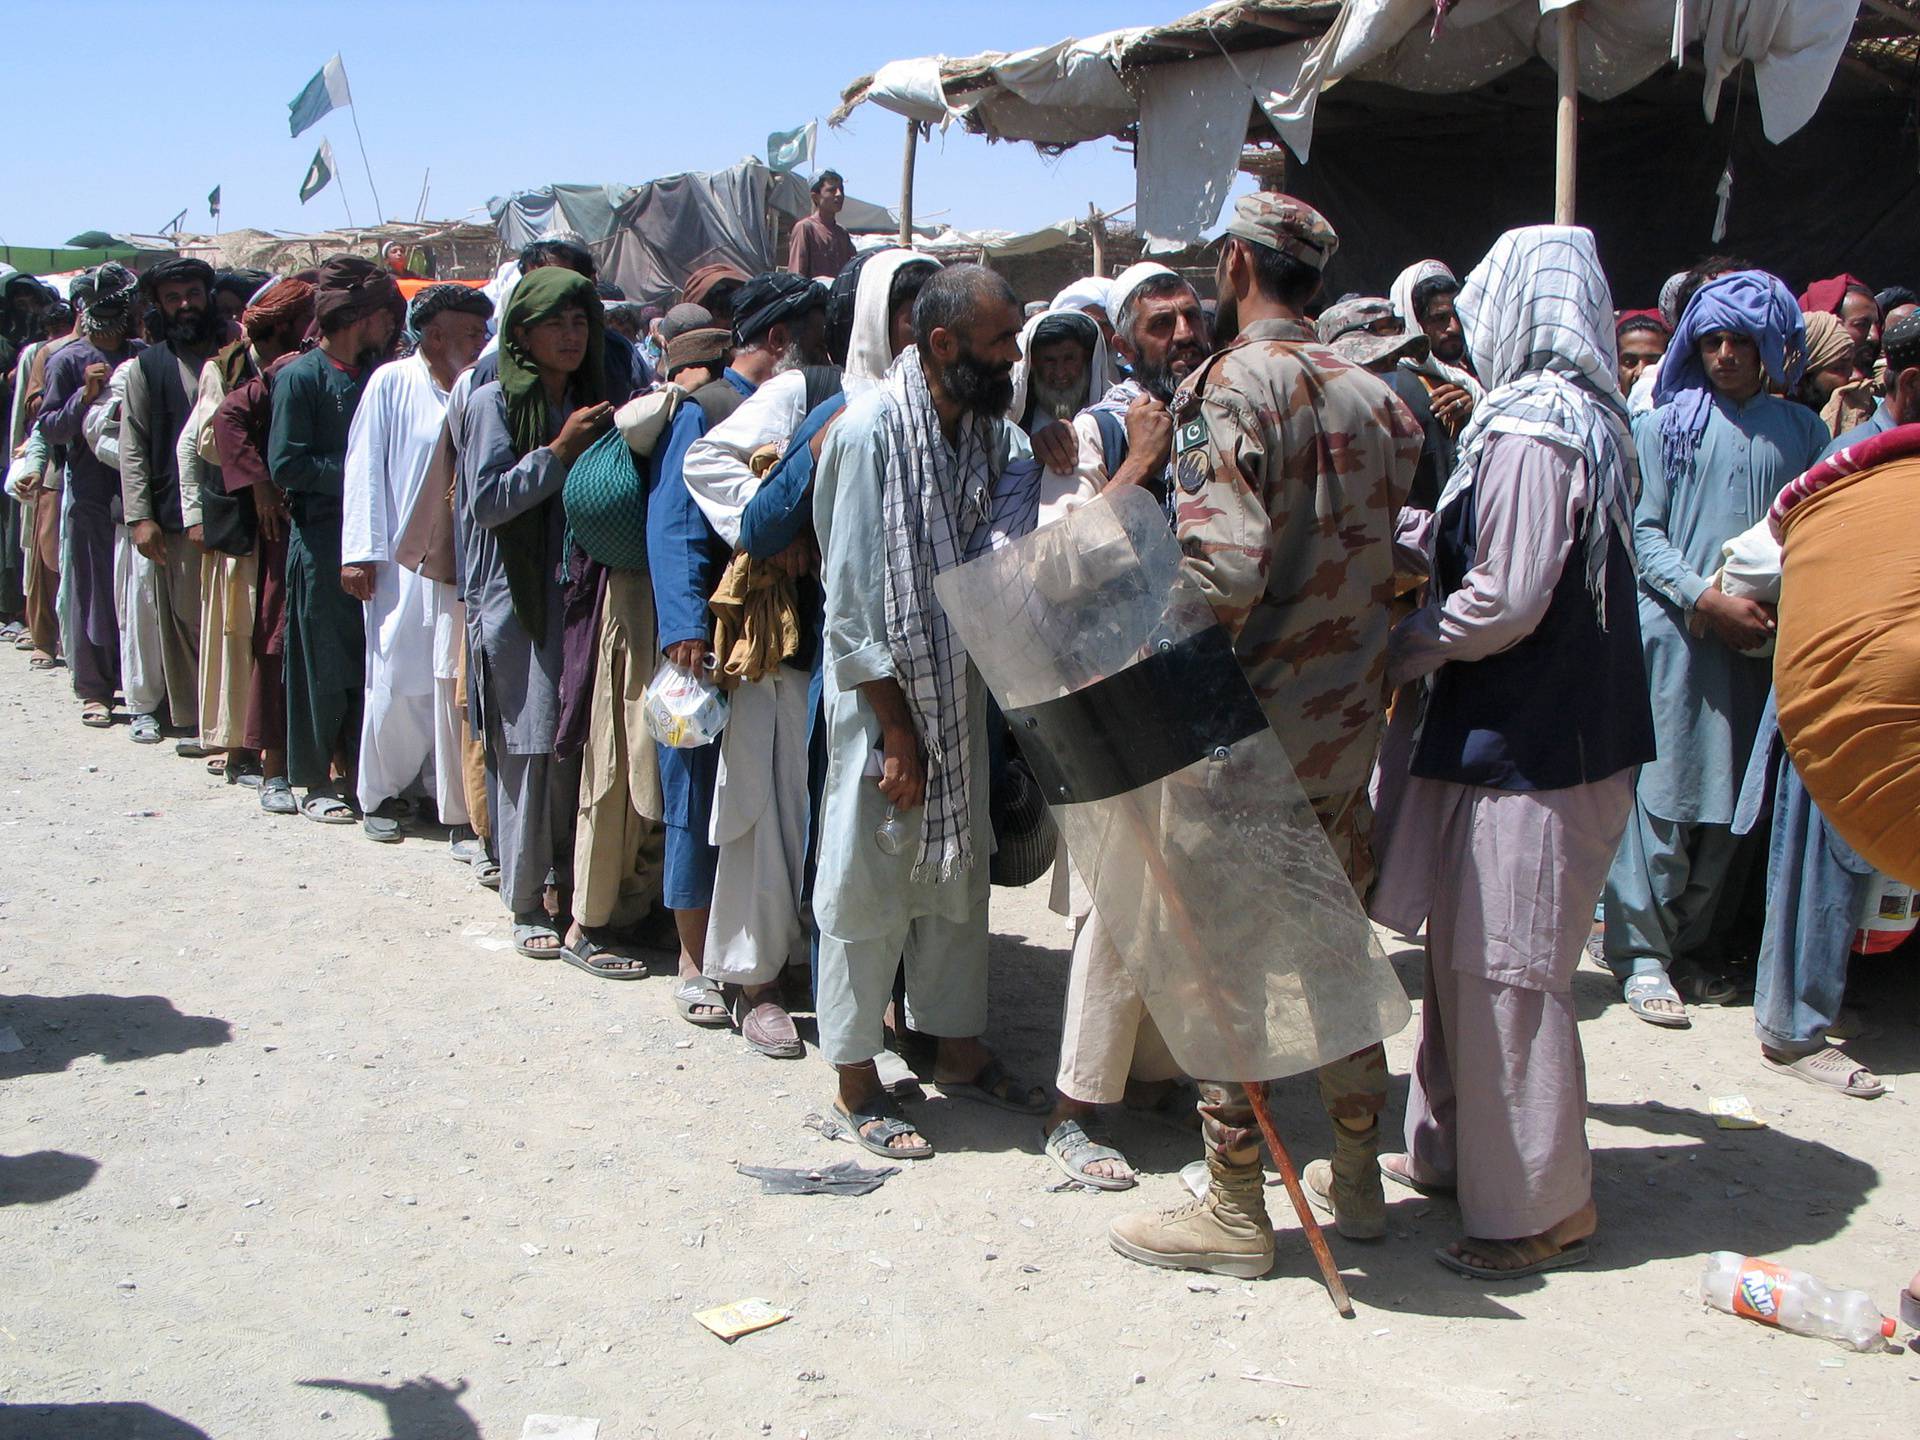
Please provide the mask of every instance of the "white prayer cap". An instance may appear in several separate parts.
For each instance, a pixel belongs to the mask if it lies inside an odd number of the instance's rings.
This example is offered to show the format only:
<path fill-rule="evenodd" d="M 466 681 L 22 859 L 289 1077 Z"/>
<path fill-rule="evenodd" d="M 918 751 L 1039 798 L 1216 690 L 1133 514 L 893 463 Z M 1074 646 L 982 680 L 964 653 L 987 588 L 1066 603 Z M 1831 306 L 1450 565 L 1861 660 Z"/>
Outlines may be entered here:
<path fill-rule="evenodd" d="M 1089 276 L 1074 281 L 1055 296 L 1050 308 L 1055 310 L 1068 309 L 1078 310 L 1093 306 L 1111 314 L 1108 309 L 1109 295 L 1114 283 L 1106 278 Z"/>
<path fill-rule="evenodd" d="M 1107 301 L 1109 318 L 1116 324 L 1128 300 L 1141 285 L 1161 277 L 1179 278 L 1174 270 L 1163 264 L 1151 261 L 1142 261 L 1126 269 L 1113 279 Z"/>

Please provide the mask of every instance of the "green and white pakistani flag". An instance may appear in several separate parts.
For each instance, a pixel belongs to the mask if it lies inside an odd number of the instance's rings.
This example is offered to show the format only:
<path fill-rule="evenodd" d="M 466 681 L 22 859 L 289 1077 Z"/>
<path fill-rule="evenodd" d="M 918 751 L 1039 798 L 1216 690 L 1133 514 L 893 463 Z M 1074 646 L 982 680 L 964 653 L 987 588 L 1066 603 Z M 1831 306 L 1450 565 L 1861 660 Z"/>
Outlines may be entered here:
<path fill-rule="evenodd" d="M 299 199 L 304 204 L 331 182 L 335 173 L 334 157 L 329 141 L 324 137 L 300 186 Z"/>
<path fill-rule="evenodd" d="M 767 142 L 767 160 L 770 168 L 777 172 L 789 173 L 803 166 L 810 166 L 814 157 L 817 122 L 812 121 L 791 131 L 770 133 Z"/>
<path fill-rule="evenodd" d="M 307 84 L 296 98 L 289 103 L 291 136 L 297 137 L 332 110 L 352 106 L 352 99 L 343 62 L 336 53 Z"/>

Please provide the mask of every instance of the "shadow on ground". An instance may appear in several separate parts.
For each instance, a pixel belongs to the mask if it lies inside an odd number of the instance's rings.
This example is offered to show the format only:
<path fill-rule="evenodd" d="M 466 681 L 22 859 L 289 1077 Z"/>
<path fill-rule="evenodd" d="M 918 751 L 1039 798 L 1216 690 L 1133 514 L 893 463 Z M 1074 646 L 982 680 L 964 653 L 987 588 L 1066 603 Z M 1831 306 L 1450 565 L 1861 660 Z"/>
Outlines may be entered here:
<path fill-rule="evenodd" d="M 0 1156 L 0 1206 L 49 1203 L 83 1189 L 99 1169 L 99 1162 L 88 1157 L 61 1151 L 45 1150 L 16 1156 Z"/>
<path fill-rule="evenodd" d="M 298 1383 L 306 1387 L 350 1393 L 379 1404 L 386 1410 L 389 1440 L 481 1440 L 481 1430 L 457 1400 L 470 1387 L 464 1379 L 451 1386 L 432 1377 L 424 1376 L 394 1385 L 331 1379 L 304 1380 Z"/>
<path fill-rule="evenodd" d="M 222 1045 L 232 1038 L 231 1025 L 219 1018 L 181 1014 L 167 997 L 152 995 L 131 996 L 86 994 L 63 996 L 16 995 L 0 997 L 0 1024 L 13 1029 L 23 1048 L 0 1055 L 0 1079 L 64 1072 L 77 1057 L 95 1055 L 110 1064 Z"/>
<path fill-rule="evenodd" d="M 30 1405 L 0 1405 L 0 1440 L 212 1440 L 207 1431 L 141 1402 L 108 1402 L 104 1403 Z"/>

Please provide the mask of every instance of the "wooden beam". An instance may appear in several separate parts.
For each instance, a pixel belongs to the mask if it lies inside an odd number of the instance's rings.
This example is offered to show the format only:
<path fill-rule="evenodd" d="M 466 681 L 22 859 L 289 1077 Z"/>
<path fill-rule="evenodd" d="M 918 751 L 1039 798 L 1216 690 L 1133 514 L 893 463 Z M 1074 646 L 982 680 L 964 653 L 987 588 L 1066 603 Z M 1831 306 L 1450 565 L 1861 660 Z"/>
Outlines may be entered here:
<path fill-rule="evenodd" d="M 1562 226 L 1576 224 L 1578 88 L 1579 70 L 1578 41 L 1579 5 L 1575 4 L 1560 10 L 1557 55 L 1556 158 L 1555 175 L 1554 223 Z"/>
<path fill-rule="evenodd" d="M 910 117 L 906 123 L 906 143 L 903 164 L 899 243 L 902 248 L 912 248 L 912 241 L 915 173 L 917 154 L 918 122 Z"/>

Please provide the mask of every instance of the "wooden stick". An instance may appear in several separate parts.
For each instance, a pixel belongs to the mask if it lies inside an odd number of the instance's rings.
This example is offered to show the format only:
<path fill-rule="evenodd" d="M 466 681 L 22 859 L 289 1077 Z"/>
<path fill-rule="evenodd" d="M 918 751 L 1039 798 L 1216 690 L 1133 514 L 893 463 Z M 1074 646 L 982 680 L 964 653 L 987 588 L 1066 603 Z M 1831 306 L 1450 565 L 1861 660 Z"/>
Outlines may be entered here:
<path fill-rule="evenodd" d="M 1575 225 L 1575 204 L 1577 173 L 1577 136 L 1579 67 L 1578 50 L 1579 7 L 1576 3 L 1560 11 L 1557 56 L 1556 164 L 1555 173 L 1554 222 L 1558 225 Z"/>
<path fill-rule="evenodd" d="M 1264 1082 L 1248 1082 L 1244 1086 L 1259 1125 L 1283 1181 L 1337 1311 L 1344 1318 L 1355 1318 L 1355 1311 L 1321 1228 L 1304 1193 L 1292 1162 L 1274 1127 L 1267 1104 Z"/>
<path fill-rule="evenodd" d="M 902 248 L 911 248 L 913 244 L 913 221 L 914 187 L 918 132 L 918 122 L 910 117 L 907 121 L 906 144 L 903 166 L 899 243 Z"/>

